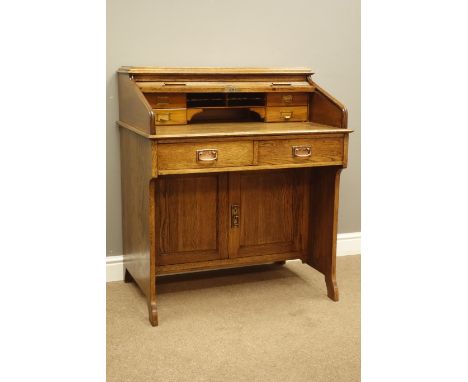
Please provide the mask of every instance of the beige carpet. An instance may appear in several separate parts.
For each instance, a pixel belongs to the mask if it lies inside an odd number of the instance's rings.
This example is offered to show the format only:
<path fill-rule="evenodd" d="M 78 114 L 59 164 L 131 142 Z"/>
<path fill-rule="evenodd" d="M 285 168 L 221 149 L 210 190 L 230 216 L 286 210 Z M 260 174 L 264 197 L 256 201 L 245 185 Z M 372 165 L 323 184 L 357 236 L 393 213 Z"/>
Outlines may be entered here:
<path fill-rule="evenodd" d="M 344 381 L 360 381 L 360 256 L 338 257 L 337 274 L 341 300 L 336 303 L 328 299 L 323 276 L 308 266 L 296 261 L 288 262 L 283 266 L 271 265 L 166 277 L 158 280 L 158 298 L 159 327 L 151 327 L 148 321 L 145 299 L 135 285 L 116 282 L 107 284 L 107 378 L 108 382 L 121 381 L 224 381 Z"/>

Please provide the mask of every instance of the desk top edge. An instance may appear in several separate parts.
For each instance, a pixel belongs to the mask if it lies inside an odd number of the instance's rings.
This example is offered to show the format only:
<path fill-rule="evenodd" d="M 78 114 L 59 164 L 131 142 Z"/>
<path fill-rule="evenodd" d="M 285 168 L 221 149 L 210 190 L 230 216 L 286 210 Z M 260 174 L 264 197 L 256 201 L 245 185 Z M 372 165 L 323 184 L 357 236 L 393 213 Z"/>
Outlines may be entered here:
<path fill-rule="evenodd" d="M 285 139 L 289 135 L 308 135 L 331 134 L 351 134 L 354 130 L 318 124 L 310 122 L 286 123 L 274 123 L 275 127 L 271 126 L 261 126 L 264 125 L 272 125 L 261 122 L 249 123 L 247 127 L 245 122 L 237 123 L 203 124 L 191 125 L 199 127 L 191 131 L 187 129 L 187 125 L 179 126 L 167 126 L 159 133 L 150 135 L 122 121 L 116 123 L 123 128 L 130 130 L 149 139 L 162 140 L 169 139 L 192 138 L 197 138 L 248 137 L 273 136 L 284 135 Z M 236 130 L 236 126 L 242 128 Z"/>

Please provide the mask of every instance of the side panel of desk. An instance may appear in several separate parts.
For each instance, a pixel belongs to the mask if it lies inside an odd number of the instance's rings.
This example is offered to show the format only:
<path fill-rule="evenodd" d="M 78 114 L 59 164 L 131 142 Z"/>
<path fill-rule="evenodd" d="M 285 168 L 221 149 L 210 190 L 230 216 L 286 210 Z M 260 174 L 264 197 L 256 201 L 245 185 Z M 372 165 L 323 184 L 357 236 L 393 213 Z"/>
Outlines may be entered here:
<path fill-rule="evenodd" d="M 314 169 L 311 173 L 310 222 L 309 238 L 310 238 L 309 256 L 307 262 L 311 266 L 324 274 L 327 287 L 328 297 L 337 302 L 339 297 L 336 279 L 336 253 L 337 237 L 338 215 L 340 174 L 343 167 L 331 166 Z"/>
<path fill-rule="evenodd" d="M 154 147 L 155 143 L 150 140 L 127 129 L 120 128 L 121 152 L 122 211 L 124 265 L 126 269 L 126 280 L 131 276 L 139 286 L 147 298 L 150 318 L 153 325 L 157 325 L 155 278 L 155 210 L 154 199 L 156 180 L 152 178 L 152 169 L 155 165 Z"/>

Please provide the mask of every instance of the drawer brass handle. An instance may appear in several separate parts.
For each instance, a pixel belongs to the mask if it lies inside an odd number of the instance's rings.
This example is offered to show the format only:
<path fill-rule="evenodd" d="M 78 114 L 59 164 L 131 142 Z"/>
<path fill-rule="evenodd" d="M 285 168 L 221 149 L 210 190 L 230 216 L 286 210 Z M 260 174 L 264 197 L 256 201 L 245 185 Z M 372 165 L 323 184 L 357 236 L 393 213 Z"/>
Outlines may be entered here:
<path fill-rule="evenodd" d="M 277 86 L 292 86 L 292 84 L 290 83 L 278 83 L 278 82 L 276 83 L 275 82 L 271 83 L 271 85 L 272 87 Z"/>
<path fill-rule="evenodd" d="M 197 161 L 202 162 L 212 162 L 217 160 L 218 158 L 218 150 L 216 149 L 203 149 L 201 150 L 197 150 L 196 153 L 196 157 Z"/>
<path fill-rule="evenodd" d="M 312 146 L 293 146 L 292 149 L 292 153 L 293 157 L 298 157 L 302 158 L 306 157 L 310 157 L 312 152 L 311 147 Z"/>
<path fill-rule="evenodd" d="M 167 122 L 171 120 L 171 116 L 170 118 L 171 113 L 158 113 L 157 116 L 157 121 L 160 122 Z"/>
<path fill-rule="evenodd" d="M 163 86 L 185 86 L 186 84 L 187 83 L 177 82 L 165 82 L 164 81 Z"/>
<path fill-rule="evenodd" d="M 288 120 L 292 118 L 293 112 L 281 112 L 281 117 L 286 120 Z"/>

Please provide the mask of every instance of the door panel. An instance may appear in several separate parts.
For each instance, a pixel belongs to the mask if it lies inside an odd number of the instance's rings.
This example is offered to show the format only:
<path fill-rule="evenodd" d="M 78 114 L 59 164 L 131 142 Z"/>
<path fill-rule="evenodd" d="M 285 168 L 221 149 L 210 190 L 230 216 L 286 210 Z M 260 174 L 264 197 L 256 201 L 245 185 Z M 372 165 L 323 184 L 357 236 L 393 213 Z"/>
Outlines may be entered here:
<path fill-rule="evenodd" d="M 261 175 L 255 174 L 246 174 L 241 176 L 240 181 L 241 192 L 240 197 L 242 209 L 240 229 L 240 241 L 242 246 L 246 246 L 280 242 L 292 242 L 292 207 L 293 191 L 289 181 L 288 173 L 280 172 Z"/>
<path fill-rule="evenodd" d="M 307 217 L 305 213 L 308 193 L 308 171 L 303 169 L 293 170 L 261 172 L 233 173 L 229 174 L 229 197 L 231 205 L 239 205 L 240 214 L 239 227 L 231 227 L 229 239 L 229 257 L 239 257 L 281 253 L 291 254 L 297 252 L 298 256 L 304 252 L 307 223 Z"/>
<path fill-rule="evenodd" d="M 157 263 L 163 265 L 220 259 L 227 257 L 228 212 L 227 207 L 227 174 L 222 174 L 188 175 L 174 177 L 163 177 L 158 180 L 156 203 L 158 242 Z"/>

